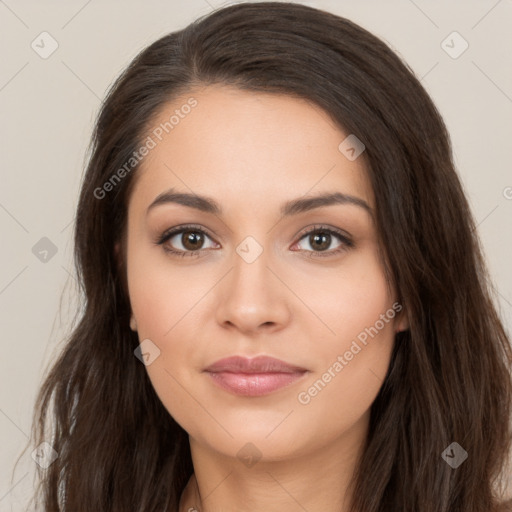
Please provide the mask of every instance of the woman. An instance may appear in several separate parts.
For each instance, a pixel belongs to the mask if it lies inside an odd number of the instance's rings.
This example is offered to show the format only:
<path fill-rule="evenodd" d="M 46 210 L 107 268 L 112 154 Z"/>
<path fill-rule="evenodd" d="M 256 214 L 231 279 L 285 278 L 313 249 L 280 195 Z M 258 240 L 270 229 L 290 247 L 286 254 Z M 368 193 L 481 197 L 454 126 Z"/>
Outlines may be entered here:
<path fill-rule="evenodd" d="M 34 424 L 37 445 L 48 442 L 40 493 L 44 511 L 212 511 L 216 510 L 482 512 L 505 510 L 506 463 L 511 446 L 512 354 L 505 330 L 496 312 L 471 213 L 452 161 L 449 135 L 433 103 L 411 71 L 382 41 L 349 20 L 300 4 L 271 2 L 238 4 L 219 10 L 157 41 L 140 53 L 114 84 L 101 109 L 94 134 L 90 161 L 80 194 L 75 230 L 76 262 L 86 301 L 82 317 L 40 391 Z"/>

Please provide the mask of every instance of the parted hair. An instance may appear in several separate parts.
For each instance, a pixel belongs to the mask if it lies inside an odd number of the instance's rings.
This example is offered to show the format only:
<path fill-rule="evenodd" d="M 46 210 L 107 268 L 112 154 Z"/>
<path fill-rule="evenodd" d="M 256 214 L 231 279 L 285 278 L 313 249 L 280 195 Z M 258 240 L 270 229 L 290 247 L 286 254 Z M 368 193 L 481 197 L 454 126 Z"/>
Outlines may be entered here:
<path fill-rule="evenodd" d="M 470 208 L 454 165 L 449 134 L 435 105 L 409 66 L 385 42 L 352 21 L 317 8 L 289 2 L 253 2 L 222 7 L 161 38 L 140 51 L 109 89 L 98 113 L 79 197 L 74 229 L 74 255 L 82 304 L 78 317 L 59 354 L 46 373 L 37 398 L 32 429 L 33 442 L 49 441 L 59 457 L 41 473 L 34 499 L 45 512 L 176 512 L 182 491 L 193 471 L 188 435 L 169 414 L 155 393 L 144 367 L 133 354 L 140 341 L 129 326 L 130 303 L 126 288 L 125 254 L 117 261 L 114 246 L 126 237 L 128 201 L 138 169 L 134 169 L 101 200 L 94 194 L 141 146 L 150 125 L 165 104 L 199 86 L 223 84 L 249 91 L 286 94 L 307 100 L 323 109 L 344 132 L 356 135 L 365 145 L 364 162 L 375 198 L 377 233 L 387 263 L 386 270 L 407 312 L 410 328 L 396 335 L 388 372 L 371 409 L 370 425 L 364 450 L 353 477 L 353 512 L 496 512 L 507 509 L 502 492 L 511 448 L 512 352 L 508 335 L 497 310 L 495 290 L 488 273 Z M 441 455 L 455 441 L 468 453 L 468 459 L 453 469 Z"/>

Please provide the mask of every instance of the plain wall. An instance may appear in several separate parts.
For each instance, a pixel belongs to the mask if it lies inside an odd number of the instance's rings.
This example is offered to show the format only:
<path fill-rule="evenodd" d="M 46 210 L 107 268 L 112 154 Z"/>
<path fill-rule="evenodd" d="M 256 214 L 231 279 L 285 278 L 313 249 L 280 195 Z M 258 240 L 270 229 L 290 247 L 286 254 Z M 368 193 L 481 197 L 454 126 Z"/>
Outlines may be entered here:
<path fill-rule="evenodd" d="M 166 33 L 179 29 L 224 3 L 215 0 L 167 1 L 23 1 L 8 0 L 0 3 L 0 33 L 2 60 L 0 71 L 1 139 L 0 222 L 2 237 L 0 256 L 0 308 L 3 337 L 0 369 L 0 511 L 19 511 L 33 489 L 34 462 L 30 456 L 32 447 L 23 454 L 13 476 L 13 464 L 25 446 L 30 432 L 34 397 L 46 368 L 72 322 L 75 295 L 72 256 L 73 221 L 86 150 L 99 105 L 110 84 L 138 51 Z M 410 66 L 434 100 L 451 133 L 456 164 L 473 209 L 492 278 L 497 289 L 500 312 L 510 333 L 512 306 L 512 171 L 511 135 L 512 131 L 511 1 L 358 1 L 343 0 L 302 2 L 350 18 L 386 41 Z M 44 60 L 30 45 L 45 30 L 59 43 L 56 51 Z M 467 50 L 455 59 L 440 44 L 455 30 L 469 43 Z M 44 247 L 50 251 L 46 263 L 35 255 Z M 452 53 L 461 48 L 461 41 L 448 39 Z"/>

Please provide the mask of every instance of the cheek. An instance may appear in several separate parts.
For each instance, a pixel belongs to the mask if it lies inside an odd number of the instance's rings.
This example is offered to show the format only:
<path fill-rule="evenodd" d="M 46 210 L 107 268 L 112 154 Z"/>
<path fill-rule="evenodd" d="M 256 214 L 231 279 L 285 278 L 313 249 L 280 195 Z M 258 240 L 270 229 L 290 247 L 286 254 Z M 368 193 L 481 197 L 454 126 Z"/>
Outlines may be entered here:
<path fill-rule="evenodd" d="M 139 336 L 146 338 L 165 339 L 171 337 L 175 328 L 181 323 L 190 323 L 190 319 L 194 317 L 194 309 L 198 301 L 214 283 L 211 268 L 199 265 L 192 270 L 190 266 L 185 270 L 177 265 L 173 264 L 163 255 L 158 253 L 161 249 L 155 249 L 147 250 L 134 248 L 128 260 L 127 272 L 128 278 L 128 285 L 131 307 L 136 319 Z"/>
<path fill-rule="evenodd" d="M 323 273 L 313 274 L 310 280 L 296 280 L 297 284 L 295 288 L 297 295 L 304 298 L 312 314 L 306 315 L 311 330 L 314 321 L 317 325 L 318 331 L 323 341 L 320 348 L 324 347 L 328 354 L 332 354 L 332 350 L 348 350 L 352 341 L 358 337 L 363 343 L 368 330 L 377 323 L 379 334 L 386 335 L 393 330 L 394 309 L 386 315 L 393 303 L 392 293 L 385 278 L 384 269 L 375 250 L 365 250 L 346 260 L 346 264 Z M 380 319 L 384 314 L 384 322 Z"/>
<path fill-rule="evenodd" d="M 315 371 L 309 380 L 305 382 L 297 396 L 297 403 L 305 410 L 305 418 L 324 417 L 328 415 L 335 431 L 342 425 L 350 426 L 368 410 L 377 395 L 389 367 L 395 336 L 394 319 L 401 308 L 391 295 L 382 266 L 375 252 L 363 253 L 342 271 L 331 273 L 323 287 L 315 286 L 316 292 L 310 290 L 308 295 L 309 303 L 331 332 L 322 329 L 323 334 L 315 345 Z"/>
<path fill-rule="evenodd" d="M 202 361 L 201 355 L 208 347 L 203 346 L 205 336 L 200 334 L 204 324 L 204 318 L 200 318 L 202 305 L 201 300 L 216 283 L 211 267 L 199 265 L 193 269 L 188 266 L 186 272 L 154 252 L 134 246 L 129 254 L 127 269 L 128 285 L 131 307 L 137 322 L 137 331 L 140 343 L 151 339 L 150 349 L 156 356 L 146 368 L 154 389 L 163 404 L 174 419 L 188 430 L 192 430 L 197 418 L 201 418 L 205 412 L 192 397 L 194 383 L 191 377 L 201 367 Z"/>

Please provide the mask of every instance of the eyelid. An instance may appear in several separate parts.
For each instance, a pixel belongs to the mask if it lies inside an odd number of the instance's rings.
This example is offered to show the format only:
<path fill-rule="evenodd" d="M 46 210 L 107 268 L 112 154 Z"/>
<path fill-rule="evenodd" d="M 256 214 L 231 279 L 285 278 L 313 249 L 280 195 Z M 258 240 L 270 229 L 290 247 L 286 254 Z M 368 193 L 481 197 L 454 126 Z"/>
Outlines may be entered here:
<path fill-rule="evenodd" d="M 207 229 L 200 225 L 194 224 L 187 224 L 175 226 L 166 230 L 160 235 L 157 238 L 156 243 L 164 243 L 170 237 L 183 231 L 197 231 L 201 232 L 205 234 L 211 238 L 214 238 Z"/>
<path fill-rule="evenodd" d="M 181 225 L 175 226 L 166 230 L 160 235 L 157 238 L 154 242 L 157 245 L 162 245 L 164 250 L 169 253 L 178 256 L 196 256 L 209 249 L 200 249 L 193 251 L 186 251 L 175 249 L 169 249 L 164 246 L 165 242 L 172 238 L 176 235 L 187 231 L 198 232 L 202 233 L 212 240 L 214 241 L 214 238 L 207 229 L 200 225 L 192 224 Z"/>
<path fill-rule="evenodd" d="M 354 248 L 355 245 L 350 234 L 338 228 L 322 224 L 314 224 L 316 225 L 305 227 L 297 236 L 296 234 L 297 240 L 293 245 L 295 245 L 310 234 L 317 232 L 320 233 L 326 233 L 332 236 L 333 235 L 339 239 L 341 244 L 338 248 L 325 251 L 312 251 L 306 250 L 296 251 L 306 258 L 332 258 L 338 256 L 342 253 Z"/>
<path fill-rule="evenodd" d="M 338 228 L 324 224 L 316 224 L 305 227 L 294 237 L 300 240 L 305 236 L 316 231 L 321 232 L 333 233 L 337 235 L 341 238 L 347 243 L 353 244 L 352 240 L 352 236 L 347 232 L 339 228 Z"/>

